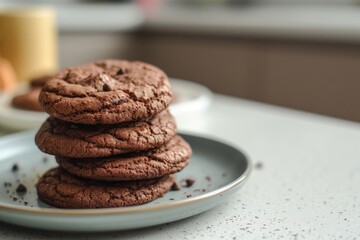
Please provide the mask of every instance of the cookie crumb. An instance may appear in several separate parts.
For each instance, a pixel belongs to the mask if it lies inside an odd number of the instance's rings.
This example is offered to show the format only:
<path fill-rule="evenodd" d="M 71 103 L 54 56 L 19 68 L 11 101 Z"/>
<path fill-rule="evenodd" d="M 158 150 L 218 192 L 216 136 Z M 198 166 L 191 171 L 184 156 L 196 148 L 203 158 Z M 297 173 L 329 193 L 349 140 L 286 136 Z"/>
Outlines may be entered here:
<path fill-rule="evenodd" d="M 178 182 L 174 182 L 174 183 L 171 188 L 172 191 L 179 191 L 180 190 L 180 186 L 176 183 Z"/>
<path fill-rule="evenodd" d="M 43 160 L 44 164 L 45 163 L 49 160 L 48 159 L 45 155 L 42 160 Z"/>
<path fill-rule="evenodd" d="M 16 172 L 20 169 L 19 168 L 18 164 L 14 164 L 12 167 L 12 172 Z"/>
<path fill-rule="evenodd" d="M 209 183 L 211 181 L 211 177 L 210 176 L 206 176 L 205 178 Z"/>
<path fill-rule="evenodd" d="M 185 197 L 189 198 L 193 196 L 192 195 L 190 194 Z"/>
<path fill-rule="evenodd" d="M 186 179 L 185 178 L 185 183 L 186 183 L 185 187 L 191 187 L 195 182 L 195 180 L 190 178 Z"/>
<path fill-rule="evenodd" d="M 13 197 L 13 201 L 17 201 L 17 198 L 15 197 Z"/>
<path fill-rule="evenodd" d="M 24 204 L 26 207 L 28 204 L 28 202 L 25 201 Z"/>
<path fill-rule="evenodd" d="M 27 187 L 25 185 L 21 184 L 19 184 L 16 189 L 16 191 L 18 194 L 22 194 L 27 192 Z"/>
<path fill-rule="evenodd" d="M 174 200 L 174 198 L 170 198 L 169 200 Z"/>
<path fill-rule="evenodd" d="M 4 187 L 11 187 L 13 185 L 9 182 L 4 182 Z"/>
<path fill-rule="evenodd" d="M 257 162 L 255 165 L 255 169 L 259 169 L 259 170 L 263 168 L 263 163 L 261 162 Z"/>

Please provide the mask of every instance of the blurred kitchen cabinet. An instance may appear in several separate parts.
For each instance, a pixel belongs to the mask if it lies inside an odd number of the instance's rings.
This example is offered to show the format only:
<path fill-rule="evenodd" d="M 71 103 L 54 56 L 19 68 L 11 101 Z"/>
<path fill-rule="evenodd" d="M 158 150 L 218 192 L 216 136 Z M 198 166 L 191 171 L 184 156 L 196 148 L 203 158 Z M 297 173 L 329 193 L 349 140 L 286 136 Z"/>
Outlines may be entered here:
<path fill-rule="evenodd" d="M 255 39 L 238 36 L 203 35 L 189 34 L 152 32 L 146 31 L 121 33 L 113 32 L 86 32 L 78 33 L 69 31 L 60 33 L 59 43 L 61 63 L 62 67 L 79 64 L 102 58 L 119 58 L 143 60 L 158 66 L 166 71 L 169 76 L 198 82 L 207 86 L 216 92 L 279 105 L 333 116 L 352 120 L 360 121 L 360 44 L 305 42 L 291 40 Z"/>
<path fill-rule="evenodd" d="M 170 76 L 195 81 L 206 85 L 216 92 L 318 113 L 352 120 L 360 121 L 360 45 L 352 44 L 309 42 L 300 42 L 289 40 L 253 39 L 238 37 L 202 36 L 186 34 L 149 33 L 140 33 L 133 43 L 134 53 L 133 57 L 150 62 L 164 69 Z"/>
<path fill-rule="evenodd" d="M 293 43 L 272 43 L 268 45 L 266 52 L 265 70 L 266 94 L 264 97 L 264 101 L 275 104 L 348 119 L 360 121 L 360 46 L 348 46 L 332 44 L 308 43 L 299 44 Z"/>
<path fill-rule="evenodd" d="M 248 59 L 253 59 L 255 55 L 251 52 L 258 51 L 245 41 L 224 41 L 220 39 L 201 37 L 203 36 L 193 37 L 176 35 L 154 34 L 144 34 L 137 39 L 137 56 L 135 57 L 154 64 L 165 70 L 169 76 L 195 81 L 205 85 L 215 91 L 227 94 L 246 97 L 250 97 L 251 88 L 257 88 L 249 80 L 253 78 L 251 72 L 251 61 Z"/>

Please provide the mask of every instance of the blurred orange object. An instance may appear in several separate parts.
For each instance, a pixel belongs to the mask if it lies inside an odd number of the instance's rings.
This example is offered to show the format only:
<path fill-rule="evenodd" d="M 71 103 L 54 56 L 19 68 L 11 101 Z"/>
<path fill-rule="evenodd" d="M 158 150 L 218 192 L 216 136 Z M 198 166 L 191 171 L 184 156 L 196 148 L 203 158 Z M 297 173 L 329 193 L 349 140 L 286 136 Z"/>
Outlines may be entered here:
<path fill-rule="evenodd" d="M 14 90 L 16 83 L 16 77 L 15 72 L 11 64 L 8 60 L 1 58 L 0 59 L 0 91 L 6 91 L 10 92 Z"/>

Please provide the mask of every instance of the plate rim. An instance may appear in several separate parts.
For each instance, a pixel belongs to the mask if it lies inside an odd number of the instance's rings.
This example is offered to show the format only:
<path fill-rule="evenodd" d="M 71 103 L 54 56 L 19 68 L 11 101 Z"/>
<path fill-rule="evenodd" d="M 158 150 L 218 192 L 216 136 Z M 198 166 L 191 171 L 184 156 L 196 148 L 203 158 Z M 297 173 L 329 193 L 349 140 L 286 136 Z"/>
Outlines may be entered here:
<path fill-rule="evenodd" d="M 15 131 L 13 130 L 22 131 L 31 130 L 35 128 L 40 127 L 41 125 L 49 116 L 46 112 L 34 111 L 12 107 L 11 101 L 15 94 L 2 93 L 4 94 L 0 94 L 0 127 L 5 131 Z M 23 116 L 31 116 L 27 118 Z"/>
<path fill-rule="evenodd" d="M 80 209 L 38 208 L 31 208 L 24 206 L 13 206 L 15 205 L 0 202 L 0 211 L 32 215 L 51 216 L 71 216 L 78 217 L 100 215 L 134 214 L 138 213 L 153 212 L 161 210 L 177 208 L 199 202 L 222 194 L 222 193 L 230 191 L 243 184 L 249 177 L 252 171 L 252 167 L 251 160 L 247 154 L 240 148 L 232 143 L 230 143 L 226 140 L 205 134 L 188 131 L 178 131 L 178 134 L 205 139 L 220 143 L 228 146 L 238 151 L 242 154 L 247 165 L 245 169 L 238 178 L 222 187 L 201 195 L 191 198 L 163 204 L 147 206 L 145 205 L 134 206 L 119 208 L 110 208 L 88 209 Z M 30 130 L 16 133 L 0 137 L 0 144 L 4 141 L 9 140 L 27 135 L 31 135 L 35 133 L 35 130 Z"/>
<path fill-rule="evenodd" d="M 170 105 L 170 111 L 182 113 L 182 112 L 189 111 L 183 109 L 188 109 L 190 105 L 194 105 L 195 103 L 195 107 L 192 107 L 194 111 L 194 109 L 200 109 L 204 110 L 208 108 L 212 101 L 214 96 L 214 93 L 206 86 L 199 83 L 187 80 L 177 78 L 169 77 L 173 90 L 173 92 L 176 93 L 176 88 L 179 88 L 181 93 L 184 89 L 185 88 L 189 88 L 193 90 L 195 89 L 199 94 L 193 99 L 187 101 L 181 102 L 175 102 Z"/>

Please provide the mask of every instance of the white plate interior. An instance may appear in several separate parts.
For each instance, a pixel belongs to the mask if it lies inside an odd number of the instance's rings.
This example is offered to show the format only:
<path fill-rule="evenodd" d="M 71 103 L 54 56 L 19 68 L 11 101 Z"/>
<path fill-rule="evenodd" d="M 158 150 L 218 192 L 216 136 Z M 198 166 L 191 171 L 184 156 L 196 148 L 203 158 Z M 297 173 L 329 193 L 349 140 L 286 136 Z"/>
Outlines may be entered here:
<path fill-rule="evenodd" d="M 206 87 L 197 83 L 188 81 L 171 78 L 170 79 L 174 95 L 174 99 L 175 99 L 173 103 L 170 107 L 170 111 L 176 116 L 180 116 L 186 113 L 204 111 L 210 106 L 213 96 L 212 92 Z"/>
<path fill-rule="evenodd" d="M 6 94 L 4 93 L 0 95 L 0 126 L 9 130 L 25 130 L 38 128 L 45 121 L 48 116 L 48 114 L 44 112 L 32 111 L 24 110 L 15 108 L 10 104 L 14 96 L 23 92 L 24 92 L 24 86 L 20 85 L 18 90 L 13 94 Z"/>

